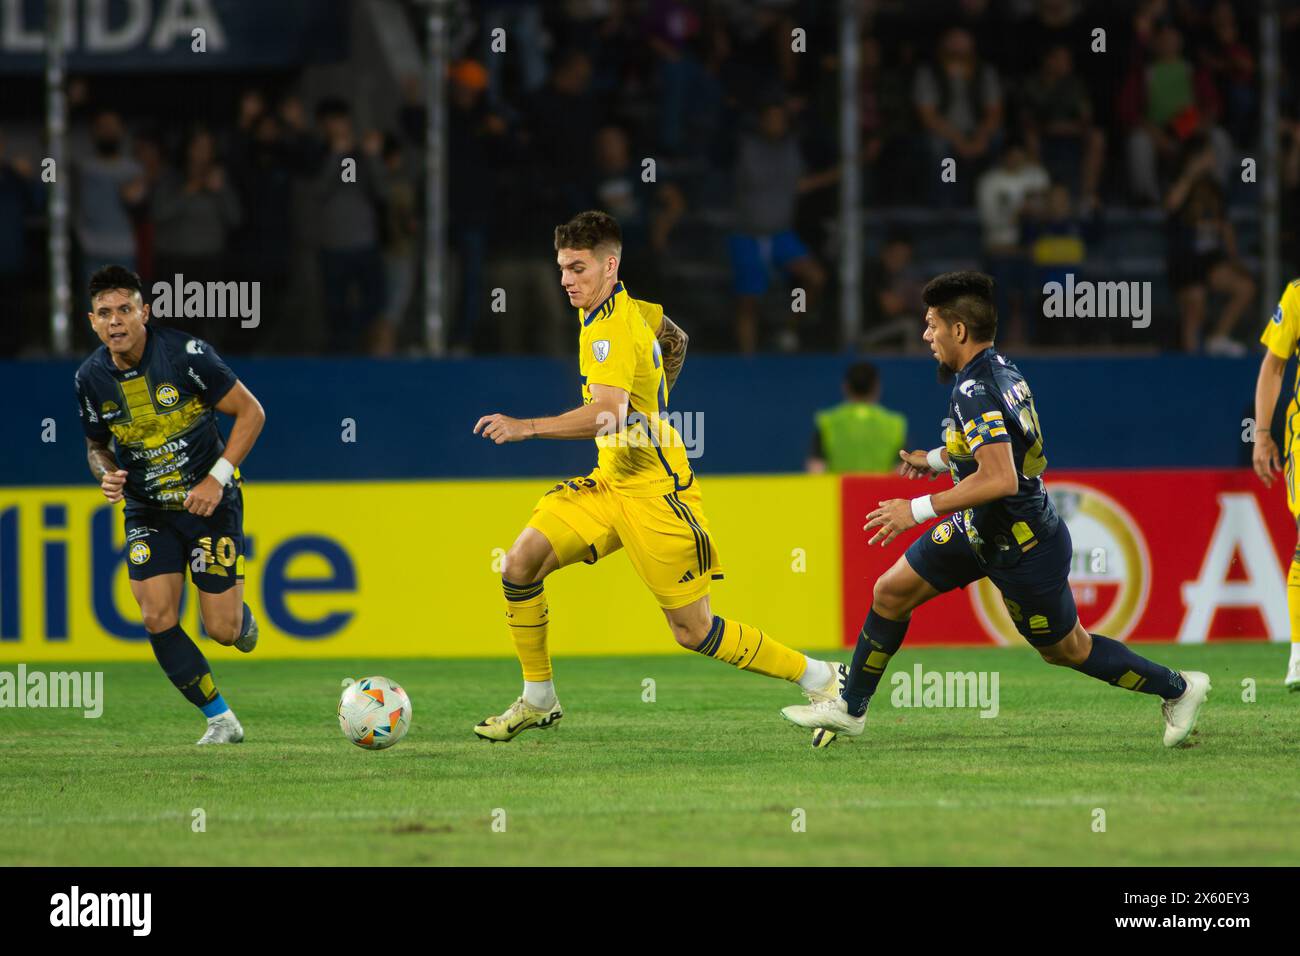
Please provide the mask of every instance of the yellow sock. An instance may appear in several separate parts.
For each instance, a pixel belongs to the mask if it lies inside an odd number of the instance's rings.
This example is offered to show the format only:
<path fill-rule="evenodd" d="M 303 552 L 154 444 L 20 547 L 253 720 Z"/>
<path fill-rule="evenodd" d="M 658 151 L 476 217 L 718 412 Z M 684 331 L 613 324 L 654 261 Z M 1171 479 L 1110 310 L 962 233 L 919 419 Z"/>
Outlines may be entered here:
<path fill-rule="evenodd" d="M 796 682 L 803 676 L 808 661 L 804 655 L 782 644 L 754 627 L 715 616 L 708 637 L 696 650 L 705 655 L 724 661 L 741 669 Z"/>
<path fill-rule="evenodd" d="M 507 605 L 506 618 L 525 680 L 532 682 L 548 681 L 552 679 L 552 670 L 547 643 L 548 606 L 542 582 L 525 585 L 517 585 L 502 579 Z"/>

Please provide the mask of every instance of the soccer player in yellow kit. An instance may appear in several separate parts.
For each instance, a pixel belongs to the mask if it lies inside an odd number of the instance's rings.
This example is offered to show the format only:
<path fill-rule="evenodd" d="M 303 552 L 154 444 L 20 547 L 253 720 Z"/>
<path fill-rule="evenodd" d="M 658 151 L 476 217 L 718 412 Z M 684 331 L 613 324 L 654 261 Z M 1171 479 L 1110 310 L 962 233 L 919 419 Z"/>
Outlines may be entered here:
<path fill-rule="evenodd" d="M 1287 361 L 1300 345 L 1300 278 L 1289 283 L 1260 339 L 1267 348 L 1258 377 L 1255 400 L 1255 445 L 1252 458 L 1254 470 L 1267 487 L 1271 487 L 1275 471 L 1283 471 L 1289 507 L 1300 530 L 1300 496 L 1297 492 L 1296 459 L 1300 444 L 1300 434 L 1296 429 L 1296 417 L 1300 412 L 1300 369 L 1286 410 L 1284 446 L 1280 450 L 1270 433 L 1269 426 L 1280 394 L 1284 369 Z M 1287 581 L 1287 596 L 1290 624 L 1290 659 L 1284 683 L 1291 691 L 1300 691 L 1300 538 L 1290 566 Z"/>
<path fill-rule="evenodd" d="M 618 279 L 622 230 L 609 214 L 589 210 L 556 229 L 555 244 L 562 285 L 578 312 L 583 405 L 559 416 L 519 420 L 500 413 L 480 417 L 473 430 L 498 444 L 535 438 L 596 439 L 598 464 L 589 475 L 558 483 L 540 499 L 528 523 L 507 554 L 502 575 L 507 622 L 523 672 L 525 692 L 501 714 L 487 717 L 473 728 L 479 738 L 507 742 L 525 729 L 551 727 L 564 715 L 555 693 L 547 641 L 548 613 L 543 579 L 554 570 L 579 562 L 592 563 L 621 548 L 658 601 L 678 644 L 743 669 L 797 683 L 812 702 L 837 697 L 843 682 L 844 666 L 813 659 L 784 645 L 752 625 L 714 615 L 708 602 L 711 579 L 722 576 L 718 553 L 703 511 L 700 482 L 691 469 L 681 438 L 665 417 L 668 395 L 683 362 L 687 337 L 655 304 L 633 299 Z"/>

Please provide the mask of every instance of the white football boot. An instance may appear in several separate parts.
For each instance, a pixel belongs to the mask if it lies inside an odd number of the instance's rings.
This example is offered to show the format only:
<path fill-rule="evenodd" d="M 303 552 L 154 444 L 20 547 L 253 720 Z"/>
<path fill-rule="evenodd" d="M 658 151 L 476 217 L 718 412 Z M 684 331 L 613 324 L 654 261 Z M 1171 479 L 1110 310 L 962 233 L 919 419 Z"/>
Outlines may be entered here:
<path fill-rule="evenodd" d="M 827 662 L 833 670 L 832 678 L 826 686 L 816 691 L 803 691 L 804 695 L 812 704 L 821 701 L 832 700 L 840 696 L 847 681 L 847 666 L 842 663 L 835 663 Z M 812 748 L 817 749 L 823 749 L 827 747 L 835 740 L 837 735 L 834 731 L 823 728 L 815 728 L 812 735 Z"/>
<path fill-rule="evenodd" d="M 244 739 L 244 733 L 241 725 L 232 710 L 225 713 L 208 719 L 208 728 L 202 738 L 197 741 L 197 745 L 205 745 L 235 743 L 241 743 Z"/>
<path fill-rule="evenodd" d="M 860 717 L 854 717 L 848 713 L 847 705 L 842 697 L 837 696 L 831 699 L 820 700 L 808 705 L 794 705 L 783 708 L 781 713 L 784 718 L 797 725 L 814 730 L 822 729 L 852 737 L 861 736 L 865 723 L 865 714 Z M 818 745 L 814 739 L 814 746 L 825 746 L 825 744 Z"/>
<path fill-rule="evenodd" d="M 1290 661 L 1284 681 L 1284 685 L 1289 691 L 1296 692 L 1300 691 L 1300 656 L 1296 656 Z"/>
<path fill-rule="evenodd" d="M 845 664 L 839 663 L 826 662 L 832 671 L 832 675 L 827 684 L 818 690 L 802 690 L 803 695 L 812 703 L 838 698 L 842 692 L 847 680 L 847 668 Z"/>
<path fill-rule="evenodd" d="M 1198 715 L 1211 689 L 1210 679 L 1206 673 L 1194 671 L 1179 672 L 1186 682 L 1186 690 L 1180 697 L 1162 702 L 1162 712 L 1166 726 L 1163 739 L 1165 747 L 1175 747 L 1184 743 L 1194 730 Z"/>

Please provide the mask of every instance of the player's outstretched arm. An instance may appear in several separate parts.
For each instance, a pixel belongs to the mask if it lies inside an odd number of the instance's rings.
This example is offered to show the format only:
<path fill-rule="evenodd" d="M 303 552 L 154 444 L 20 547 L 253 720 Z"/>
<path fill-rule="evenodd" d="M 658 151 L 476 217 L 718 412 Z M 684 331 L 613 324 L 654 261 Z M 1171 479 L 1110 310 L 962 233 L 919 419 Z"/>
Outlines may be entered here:
<path fill-rule="evenodd" d="M 1013 495 L 1020 485 L 1009 442 L 988 442 L 975 451 L 977 470 L 952 488 L 936 494 L 918 498 L 914 501 L 923 504 L 928 500 L 933 514 L 920 517 L 912 499 L 892 499 L 879 502 L 879 507 L 868 515 L 864 530 L 878 529 L 868 543 L 873 544 L 879 540 L 886 545 L 900 533 L 936 516 L 959 511 Z"/>
<path fill-rule="evenodd" d="M 664 315 L 656 334 L 660 346 L 666 382 L 669 392 L 671 392 L 683 366 L 689 338 L 686 332 Z"/>
<path fill-rule="evenodd" d="M 200 516 L 210 516 L 221 501 L 224 487 L 234 470 L 242 463 L 253 446 L 265 422 L 265 412 L 260 403 L 238 379 L 216 406 L 216 410 L 235 419 L 221 457 L 208 475 L 190 490 L 184 503 L 185 510 Z"/>
<path fill-rule="evenodd" d="M 590 387 L 592 402 L 557 416 L 528 419 L 518 419 L 498 413 L 481 417 L 474 427 L 474 433 L 494 441 L 497 445 L 534 438 L 571 439 L 591 439 L 603 434 L 612 434 L 618 431 L 626 420 L 629 403 L 629 395 L 626 389 L 592 383 Z"/>
<path fill-rule="evenodd" d="M 931 496 L 932 504 L 937 514 L 947 514 L 975 507 L 1015 494 L 1019 487 L 1019 478 L 1017 473 L 1010 443 L 1005 441 L 993 443 L 986 442 L 973 453 L 977 464 L 977 471 L 950 489 Z"/>
<path fill-rule="evenodd" d="M 119 468 L 115 456 L 106 443 L 87 437 L 87 460 L 93 476 L 100 481 L 103 494 L 111 503 L 122 499 L 127 472 Z"/>
<path fill-rule="evenodd" d="M 1271 351 L 1265 353 L 1258 376 L 1255 398 L 1255 412 L 1254 447 L 1252 451 L 1252 464 L 1255 472 L 1267 488 L 1272 486 L 1274 472 L 1281 471 L 1280 453 L 1270 431 L 1270 425 L 1275 407 L 1280 393 L 1286 360 L 1277 357 Z"/>

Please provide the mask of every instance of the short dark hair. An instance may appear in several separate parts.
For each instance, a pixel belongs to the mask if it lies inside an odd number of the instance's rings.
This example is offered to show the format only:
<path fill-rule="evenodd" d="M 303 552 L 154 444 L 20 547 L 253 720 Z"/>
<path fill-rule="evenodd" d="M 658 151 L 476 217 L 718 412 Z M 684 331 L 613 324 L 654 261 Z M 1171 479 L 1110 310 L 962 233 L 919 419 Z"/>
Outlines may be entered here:
<path fill-rule="evenodd" d="M 96 298 L 105 292 L 113 290 L 127 290 L 143 297 L 142 283 L 138 275 L 134 272 L 120 265 L 108 265 L 100 268 L 93 273 L 89 282 L 89 293 L 92 306 Z"/>
<path fill-rule="evenodd" d="M 612 245 L 617 248 L 616 255 L 621 255 L 622 242 L 621 229 L 616 219 L 607 213 L 597 210 L 590 210 L 579 213 L 568 222 L 555 228 L 555 249 L 595 250 L 601 246 Z"/>
<path fill-rule="evenodd" d="M 986 274 L 974 271 L 956 271 L 942 274 L 934 278 L 923 288 L 922 299 L 926 306 L 933 308 L 948 325 L 960 321 L 967 325 L 972 340 L 978 342 L 993 342 L 996 336 L 997 320 L 993 279 Z"/>
<path fill-rule="evenodd" d="M 879 382 L 879 376 L 877 368 L 869 362 L 861 361 L 853 364 L 846 371 L 844 378 L 844 385 L 850 394 L 856 397 L 866 398 L 874 394 Z"/>

